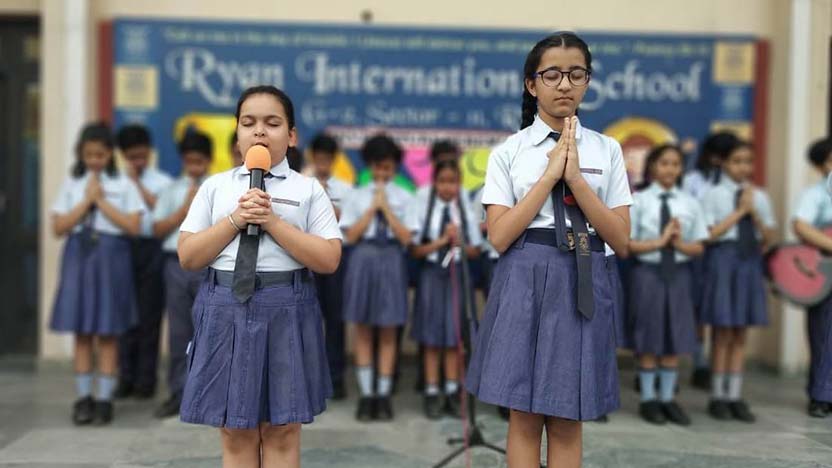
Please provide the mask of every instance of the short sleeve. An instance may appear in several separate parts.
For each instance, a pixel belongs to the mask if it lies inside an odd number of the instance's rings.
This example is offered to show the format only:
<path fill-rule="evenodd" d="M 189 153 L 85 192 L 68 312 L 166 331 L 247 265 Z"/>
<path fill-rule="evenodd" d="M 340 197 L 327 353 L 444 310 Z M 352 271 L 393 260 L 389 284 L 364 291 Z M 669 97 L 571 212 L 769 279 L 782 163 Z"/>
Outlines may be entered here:
<path fill-rule="evenodd" d="M 174 186 L 169 186 L 161 192 L 152 213 L 152 218 L 154 222 L 159 222 L 170 216 L 175 210 L 174 204 L 175 190 Z"/>
<path fill-rule="evenodd" d="M 817 198 L 819 193 L 824 196 L 829 196 L 820 190 L 809 189 L 802 193 L 795 206 L 793 218 L 813 225 L 819 217 L 819 210 L 822 202 Z"/>
<path fill-rule="evenodd" d="M 135 182 L 132 181 L 126 178 L 123 178 L 125 185 L 124 207 L 123 208 L 124 212 L 130 214 L 139 212 L 143 213 L 147 213 L 148 209 Z"/>
<path fill-rule="evenodd" d="M 313 185 L 312 192 L 307 219 L 307 233 L 326 239 L 342 239 L 342 235 L 336 218 L 334 209 L 330 200 L 320 183 L 316 180 L 311 180 Z"/>
<path fill-rule="evenodd" d="M 419 219 L 419 211 L 417 208 L 417 197 L 406 192 L 405 196 L 407 209 L 404 214 L 404 219 L 400 220 L 411 233 L 416 233 L 420 231 L 421 227 Z"/>
<path fill-rule="evenodd" d="M 472 207 L 472 203 L 466 200 L 462 205 L 466 208 L 465 213 L 467 221 L 469 244 L 473 246 L 478 246 L 482 244 L 483 240 L 481 232 L 479 228 L 479 213 Z"/>
<path fill-rule="evenodd" d="M 692 224 L 689 228 L 689 231 L 685 237 L 690 242 L 706 241 L 709 237 L 708 226 L 706 222 L 706 218 L 703 211 L 702 205 L 695 199 L 691 198 L 689 201 L 690 205 L 690 209 L 693 216 Z"/>
<path fill-rule="evenodd" d="M 344 200 L 341 205 L 341 214 L 339 223 L 341 229 L 347 229 L 357 222 L 361 216 L 362 212 L 358 202 L 362 191 L 358 189 L 351 191 L 345 195 Z"/>
<path fill-rule="evenodd" d="M 212 225 L 212 203 L 213 193 L 215 189 L 213 179 L 210 179 L 202 184 L 198 190 L 190 207 L 187 215 L 180 228 L 180 232 L 187 232 L 194 233 L 202 231 L 208 228 Z"/>
<path fill-rule="evenodd" d="M 644 202 L 643 197 L 637 195 L 634 197 L 634 201 L 630 211 L 630 222 L 631 230 L 630 235 L 631 239 L 636 240 L 641 240 L 640 236 L 640 226 L 641 222 L 640 218 L 643 212 L 642 207 Z"/>
<path fill-rule="evenodd" d="M 509 207 L 513 207 L 516 203 L 512 186 L 509 167 L 509 156 L 506 149 L 501 146 L 492 151 L 489 157 L 484 185 L 482 191 L 481 203 L 485 206 L 495 204 Z"/>
<path fill-rule="evenodd" d="M 61 186 L 51 209 L 53 213 L 63 215 L 71 211 L 73 207 L 71 194 L 73 183 L 72 179 L 66 179 Z"/>
<path fill-rule="evenodd" d="M 757 190 L 757 204 L 758 214 L 762 222 L 767 228 L 772 229 L 776 228 L 776 221 L 770 199 L 767 193 L 761 190 Z"/>
<path fill-rule="evenodd" d="M 611 148 L 611 168 L 607 188 L 605 204 L 611 209 L 623 206 L 628 206 L 633 204 L 633 198 L 630 189 L 622 151 L 620 144 L 613 139 L 608 137 Z"/>

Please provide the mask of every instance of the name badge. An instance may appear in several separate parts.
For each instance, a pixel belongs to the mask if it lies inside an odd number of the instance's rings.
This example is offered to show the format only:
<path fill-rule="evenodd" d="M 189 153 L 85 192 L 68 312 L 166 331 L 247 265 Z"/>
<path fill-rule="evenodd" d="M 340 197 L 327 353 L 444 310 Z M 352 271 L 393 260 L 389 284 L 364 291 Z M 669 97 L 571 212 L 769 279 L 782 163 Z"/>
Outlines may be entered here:
<path fill-rule="evenodd" d="M 581 173 L 591 174 L 598 175 L 603 175 L 603 171 L 602 169 L 592 168 L 582 168 L 580 169 Z"/>
<path fill-rule="evenodd" d="M 300 206 L 300 202 L 298 201 L 288 199 L 278 198 L 274 198 L 274 196 L 271 200 L 273 204 L 274 203 L 283 204 L 298 207 Z"/>

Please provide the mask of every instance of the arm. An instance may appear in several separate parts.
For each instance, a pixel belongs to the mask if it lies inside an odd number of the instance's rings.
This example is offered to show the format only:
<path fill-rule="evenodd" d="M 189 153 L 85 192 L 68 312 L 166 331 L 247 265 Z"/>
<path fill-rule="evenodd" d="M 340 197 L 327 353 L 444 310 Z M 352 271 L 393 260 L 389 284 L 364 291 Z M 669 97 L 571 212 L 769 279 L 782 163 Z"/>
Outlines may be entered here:
<path fill-rule="evenodd" d="M 63 236 L 70 232 L 74 227 L 80 223 L 93 205 L 93 201 L 89 198 L 85 198 L 66 214 L 54 214 L 52 219 L 53 223 L 53 231 L 56 236 Z"/>
<path fill-rule="evenodd" d="M 345 232 L 345 239 L 348 244 L 355 244 L 363 237 L 376 212 L 376 209 L 373 205 L 371 208 L 364 212 L 364 214 L 352 225 Z"/>
<path fill-rule="evenodd" d="M 579 175 L 579 178 L 568 183 L 577 202 L 587 219 L 602 239 L 609 244 L 619 257 L 624 258 L 628 256 L 630 226 L 629 209 L 628 205 L 609 209 L 598 197 L 583 177 Z"/>
<path fill-rule="evenodd" d="M 208 229 L 194 233 L 182 231 L 178 240 L 177 251 L 182 268 L 191 271 L 197 271 L 210 265 L 224 248 L 240 233 L 225 216 Z M 246 225 L 237 211 L 232 216 L 239 227 Z"/>
<path fill-rule="evenodd" d="M 747 213 L 743 208 L 738 208 L 718 223 L 710 227 L 709 230 L 710 236 L 708 240 L 712 242 L 715 241 L 724 235 L 729 229 L 737 224 Z"/>
<path fill-rule="evenodd" d="M 381 209 L 381 210 L 394 234 L 397 240 L 404 246 L 410 245 L 412 236 L 410 229 L 396 217 L 391 208 L 385 202 Z"/>
<path fill-rule="evenodd" d="M 811 224 L 799 219 L 794 220 L 792 225 L 795 235 L 803 242 L 822 250 L 826 252 L 832 252 L 832 237 L 827 236 L 824 232 L 816 228 Z"/>
<path fill-rule="evenodd" d="M 174 212 L 162 219 L 157 221 L 153 224 L 153 234 L 158 238 L 163 239 L 179 227 L 185 219 L 199 187 L 193 184 L 189 189 L 185 202 Z"/>
<path fill-rule="evenodd" d="M 137 187 L 144 202 L 151 210 L 154 208 L 158 198 L 152 193 L 144 187 L 144 185 L 140 182 L 139 178 L 135 178 L 134 181 Z"/>
<path fill-rule="evenodd" d="M 430 254 L 439 250 L 449 245 L 450 241 L 446 235 L 443 236 L 426 244 L 411 245 L 410 251 L 414 258 L 418 259 L 422 259 L 426 257 Z"/>
<path fill-rule="evenodd" d="M 131 236 L 135 236 L 140 233 L 141 225 L 140 226 L 142 213 L 124 213 L 110 203 L 102 196 L 96 201 L 96 205 L 104 215 L 108 217 L 111 221 L 126 233 Z"/>

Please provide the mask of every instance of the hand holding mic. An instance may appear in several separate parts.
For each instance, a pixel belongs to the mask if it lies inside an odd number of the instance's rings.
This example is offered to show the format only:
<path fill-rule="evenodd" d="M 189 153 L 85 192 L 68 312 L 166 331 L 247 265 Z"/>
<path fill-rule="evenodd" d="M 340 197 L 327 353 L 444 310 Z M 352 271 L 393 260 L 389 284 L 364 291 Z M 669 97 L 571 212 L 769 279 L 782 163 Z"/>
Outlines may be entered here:
<path fill-rule="evenodd" d="M 271 163 L 271 158 L 267 148 L 260 145 L 254 145 L 246 152 L 245 161 L 245 166 L 250 172 L 250 181 L 249 188 L 256 188 L 264 190 L 264 175 L 270 169 Z M 260 226 L 256 224 L 249 224 L 246 231 L 247 235 L 256 236 L 260 234 Z"/>

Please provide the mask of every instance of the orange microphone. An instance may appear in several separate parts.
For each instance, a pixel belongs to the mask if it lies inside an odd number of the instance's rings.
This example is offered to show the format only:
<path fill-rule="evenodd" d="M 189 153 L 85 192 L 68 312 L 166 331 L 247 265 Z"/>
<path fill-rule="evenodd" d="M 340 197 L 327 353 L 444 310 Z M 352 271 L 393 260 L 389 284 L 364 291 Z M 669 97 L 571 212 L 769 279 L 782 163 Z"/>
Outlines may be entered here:
<path fill-rule="evenodd" d="M 250 172 L 250 188 L 256 188 L 264 190 L 264 175 L 270 169 L 271 163 L 271 157 L 266 147 L 259 145 L 254 145 L 246 152 L 245 159 L 245 166 Z M 256 236 L 260 235 L 260 226 L 255 224 L 249 224 L 247 227 L 247 235 Z"/>

